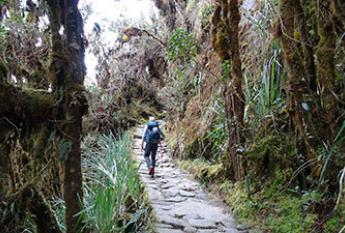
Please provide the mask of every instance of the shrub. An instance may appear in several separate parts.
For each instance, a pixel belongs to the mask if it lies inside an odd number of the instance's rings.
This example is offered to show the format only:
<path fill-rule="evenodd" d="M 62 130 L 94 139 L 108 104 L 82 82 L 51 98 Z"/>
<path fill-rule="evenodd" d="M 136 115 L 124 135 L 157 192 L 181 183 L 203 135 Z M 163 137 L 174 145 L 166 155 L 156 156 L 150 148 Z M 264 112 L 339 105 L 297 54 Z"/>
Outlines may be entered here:
<path fill-rule="evenodd" d="M 180 28 L 176 28 L 170 35 L 168 42 L 168 60 L 171 61 L 179 60 L 186 61 L 193 59 L 196 56 L 197 52 L 197 42 L 193 33 L 188 32 L 186 29 Z"/>

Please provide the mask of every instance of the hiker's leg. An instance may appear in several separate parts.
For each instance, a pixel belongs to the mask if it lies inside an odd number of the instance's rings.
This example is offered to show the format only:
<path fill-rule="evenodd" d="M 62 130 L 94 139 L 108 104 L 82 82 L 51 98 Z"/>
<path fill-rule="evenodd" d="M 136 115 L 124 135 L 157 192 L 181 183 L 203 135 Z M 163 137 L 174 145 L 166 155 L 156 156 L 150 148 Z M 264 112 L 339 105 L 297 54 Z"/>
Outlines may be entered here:
<path fill-rule="evenodd" d="M 158 144 L 152 144 L 151 152 L 151 156 L 152 166 L 155 167 L 156 159 L 156 155 L 158 147 Z"/>
<path fill-rule="evenodd" d="M 144 157 L 147 167 L 150 168 L 151 164 L 150 158 L 151 148 L 151 144 L 149 143 L 147 143 L 145 147 Z"/>

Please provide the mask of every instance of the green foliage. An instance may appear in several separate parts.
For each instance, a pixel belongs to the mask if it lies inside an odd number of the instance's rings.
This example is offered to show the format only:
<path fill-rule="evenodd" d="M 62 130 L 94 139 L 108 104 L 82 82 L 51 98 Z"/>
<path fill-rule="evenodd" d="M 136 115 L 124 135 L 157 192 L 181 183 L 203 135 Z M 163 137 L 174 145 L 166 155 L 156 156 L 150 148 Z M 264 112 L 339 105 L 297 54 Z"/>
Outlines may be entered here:
<path fill-rule="evenodd" d="M 65 210 L 65 204 L 63 199 L 58 198 L 54 198 L 51 202 L 50 200 L 50 206 L 52 207 L 55 217 L 56 220 L 59 227 L 62 232 L 66 232 L 66 225 L 64 216 Z"/>
<path fill-rule="evenodd" d="M 307 232 L 308 229 L 311 229 L 311 227 L 315 221 L 317 216 L 314 214 L 306 214 L 305 216 L 301 210 L 303 204 L 299 198 L 288 195 L 289 196 L 283 196 L 277 199 L 276 205 L 276 209 L 269 214 L 267 220 L 267 224 L 271 230 L 271 232 L 280 233 L 294 233 Z"/>
<path fill-rule="evenodd" d="M 210 128 L 204 137 L 204 139 L 207 143 L 206 147 L 210 148 L 206 151 L 212 155 L 210 159 L 216 161 L 220 162 L 223 156 L 226 151 L 227 141 L 227 134 L 226 125 L 226 118 L 224 98 L 217 98 L 210 110 L 215 113 L 215 118 Z"/>
<path fill-rule="evenodd" d="M 285 79 L 285 75 L 278 60 L 280 54 L 280 50 L 275 50 L 271 58 L 265 61 L 263 65 L 261 82 L 259 85 L 255 83 L 249 83 L 254 78 L 250 77 L 246 77 L 246 84 L 245 91 L 247 110 L 251 113 L 255 114 L 258 119 L 262 119 L 272 114 L 275 109 L 281 109 L 283 102 L 284 95 L 283 94 Z"/>
<path fill-rule="evenodd" d="M 84 190 L 84 208 L 79 214 L 85 223 L 85 227 L 93 232 L 102 232 L 106 233 L 121 232 L 134 232 L 148 228 L 151 220 L 150 211 L 140 181 L 138 172 L 131 158 L 131 138 L 128 133 L 124 133 L 122 137 L 116 138 L 111 134 L 109 135 L 87 136 L 82 143 Z M 57 198 L 50 202 L 60 228 L 63 233 L 66 229 L 64 216 L 65 206 L 63 200 Z"/>
<path fill-rule="evenodd" d="M 334 158 L 337 153 L 338 146 L 342 145 L 345 140 L 345 134 L 344 136 L 345 128 L 345 122 L 344 120 L 340 128 L 339 129 L 337 134 L 334 140 L 334 143 L 330 149 L 331 150 L 325 150 L 324 157 L 323 155 L 324 163 L 319 180 L 319 186 L 321 185 L 324 180 L 326 173 L 328 169 L 329 164 L 331 161 L 331 159 L 333 156 Z"/>
<path fill-rule="evenodd" d="M 124 134 L 121 138 L 117 139 L 112 135 L 105 135 L 101 136 L 95 141 L 91 140 L 84 143 L 83 147 L 84 159 L 84 179 L 87 181 L 84 184 L 85 208 L 81 213 L 88 228 L 95 232 L 102 232 L 106 233 L 119 232 L 136 232 L 141 226 L 148 210 L 144 203 L 143 191 L 141 187 L 138 173 L 132 162 L 130 157 L 131 151 L 131 140 L 128 134 Z"/>
<path fill-rule="evenodd" d="M 90 106 L 89 110 L 92 114 L 87 115 L 84 119 L 83 124 L 84 132 L 89 132 L 108 133 L 109 131 L 116 132 L 127 128 L 132 125 L 139 123 L 145 116 L 152 115 L 158 115 L 157 110 L 160 106 L 155 101 L 153 94 L 148 92 L 148 90 L 143 90 L 144 87 L 139 87 L 134 81 L 117 87 L 116 89 L 110 91 L 96 86 L 88 88 L 89 94 L 88 102 Z"/>
<path fill-rule="evenodd" d="M 288 133 L 275 130 L 272 131 L 266 134 L 259 137 L 258 140 L 247 146 L 245 153 L 245 157 L 248 161 L 248 172 L 251 174 L 255 174 L 256 177 L 260 177 L 260 175 L 272 175 L 276 168 L 284 169 L 288 169 L 294 166 L 294 159 L 296 156 L 296 152 L 294 149 L 294 136 Z"/>
<path fill-rule="evenodd" d="M 235 185 L 227 186 L 229 190 L 222 190 L 227 193 L 227 202 L 233 209 L 234 213 L 238 216 L 241 221 L 253 221 L 253 223 L 262 223 L 261 230 L 268 231 L 274 233 L 295 233 L 306 232 L 310 229 L 317 219 L 317 215 L 308 211 L 308 206 L 310 203 L 314 203 L 320 200 L 322 194 L 315 192 L 305 193 L 301 198 L 296 195 L 288 193 L 280 193 L 279 189 L 283 184 L 285 175 L 277 169 L 276 172 L 277 178 L 266 182 L 261 186 L 262 190 L 256 193 L 249 199 L 247 196 L 247 191 L 243 183 L 238 183 Z"/>
<path fill-rule="evenodd" d="M 3 25 L 0 25 L 0 47 L 2 50 L 6 41 L 6 37 L 7 31 Z"/>
<path fill-rule="evenodd" d="M 201 180 L 204 185 L 212 184 L 215 181 L 223 178 L 224 176 L 224 168 L 222 163 L 212 163 L 201 158 L 196 158 L 198 159 L 190 160 L 182 160 L 178 161 L 178 165 L 184 170 L 191 172 L 197 179 Z"/>
<path fill-rule="evenodd" d="M 183 160 L 178 162 L 182 169 L 187 170 L 206 185 L 211 187 L 211 191 L 222 195 L 234 214 L 241 223 L 252 225 L 256 225 L 260 230 L 275 233 L 293 233 L 308 232 L 317 220 L 317 214 L 312 211 L 314 205 L 322 200 L 323 194 L 316 191 L 309 191 L 301 193 L 301 195 L 296 195 L 294 190 L 284 192 L 280 192 L 290 174 L 291 176 L 292 169 L 281 170 L 277 168 L 273 171 L 274 175 L 270 176 L 270 178 L 262 182 L 257 179 L 251 179 L 249 183 L 251 188 L 248 189 L 246 182 L 240 182 L 234 183 L 222 177 L 222 168 L 216 164 L 212 164 L 199 158 L 194 160 Z M 344 221 L 344 217 L 336 212 L 336 217 L 332 218 L 326 225 L 326 232 L 338 232 L 330 229 L 335 229 L 339 230 Z M 343 208 L 338 209 L 343 210 Z"/>
<path fill-rule="evenodd" d="M 204 4 L 200 11 L 198 17 L 201 23 L 201 26 L 203 30 L 210 30 L 211 26 L 211 18 L 215 9 L 215 5 L 213 4 L 206 4 L 205 6 Z"/>
<path fill-rule="evenodd" d="M 196 57 L 197 51 L 197 42 L 193 33 L 188 32 L 186 29 L 182 28 L 178 28 L 173 31 L 172 31 L 169 37 L 168 44 L 168 60 L 171 61 L 180 60 L 184 61 L 188 61 Z"/>
<path fill-rule="evenodd" d="M 325 224 L 325 233 L 329 233 L 340 232 L 340 231 L 345 225 L 345 204 L 342 204 L 340 207 L 335 210 L 332 216 Z"/>
<path fill-rule="evenodd" d="M 228 79 L 231 72 L 231 64 L 230 60 L 224 60 L 221 65 L 221 80 L 223 81 Z"/>

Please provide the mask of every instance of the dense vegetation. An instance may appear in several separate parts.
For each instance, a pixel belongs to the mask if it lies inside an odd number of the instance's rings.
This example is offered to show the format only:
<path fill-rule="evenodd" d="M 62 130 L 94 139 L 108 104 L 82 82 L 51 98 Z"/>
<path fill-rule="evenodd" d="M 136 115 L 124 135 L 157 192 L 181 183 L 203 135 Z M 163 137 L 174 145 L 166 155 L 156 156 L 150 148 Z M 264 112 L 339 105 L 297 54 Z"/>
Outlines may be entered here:
<path fill-rule="evenodd" d="M 152 16 L 151 22 L 129 22 L 124 19 L 117 22 L 110 28 L 120 35 L 111 45 L 103 43 L 103 34 L 107 29 L 96 24 L 93 33 L 85 35 L 83 26 L 92 10 L 76 1 L 23 1 L 0 0 L 0 202 L 0 221 L 4 232 L 114 232 L 147 230 L 150 224 L 150 208 L 144 197 L 135 166 L 130 157 L 130 137 L 124 131 L 137 124 L 150 115 L 164 117 L 167 122 L 168 141 L 180 166 L 190 171 L 208 187 L 210 191 L 221 195 L 240 221 L 266 232 L 339 232 L 345 224 L 345 205 L 343 184 L 345 176 L 345 6 L 342 0 L 306 1 L 278 0 L 187 0 L 157 0 L 153 1 L 160 14 Z M 97 86 L 85 88 L 83 84 L 86 71 L 84 60 L 86 50 L 97 58 Z"/>
<path fill-rule="evenodd" d="M 337 1 L 309 2 L 308 1 L 243 1 L 241 6 L 239 1 L 181 1 L 175 8 L 185 12 L 183 20 L 175 12 L 165 15 L 166 19 L 175 20 L 176 24 L 171 30 L 168 48 L 169 70 L 179 69 L 169 75 L 177 77 L 167 85 L 184 84 L 175 100 L 181 108 L 170 110 L 171 142 L 178 157 L 191 160 L 181 162 L 184 167 L 190 170 L 212 190 L 221 194 L 240 219 L 246 222 L 250 221 L 259 228 L 276 232 L 337 232 L 344 226 L 344 209 L 341 192 L 344 170 L 344 58 L 344 19 L 341 15 L 344 5 Z M 192 36 L 198 53 L 186 49 L 183 45 L 190 45 Z M 176 43 L 176 33 L 179 37 Z"/>

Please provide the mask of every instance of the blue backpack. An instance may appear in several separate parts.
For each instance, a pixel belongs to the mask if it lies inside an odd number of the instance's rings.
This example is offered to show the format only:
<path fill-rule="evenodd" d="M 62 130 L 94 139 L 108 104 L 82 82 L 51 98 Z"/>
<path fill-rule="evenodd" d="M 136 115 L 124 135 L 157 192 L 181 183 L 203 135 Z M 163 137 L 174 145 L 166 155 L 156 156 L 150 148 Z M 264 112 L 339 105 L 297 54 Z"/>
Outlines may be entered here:
<path fill-rule="evenodd" d="M 159 128 L 159 124 L 156 122 L 150 122 L 147 124 L 147 128 L 145 136 L 145 142 L 150 143 L 159 143 L 161 139 L 161 133 Z"/>

